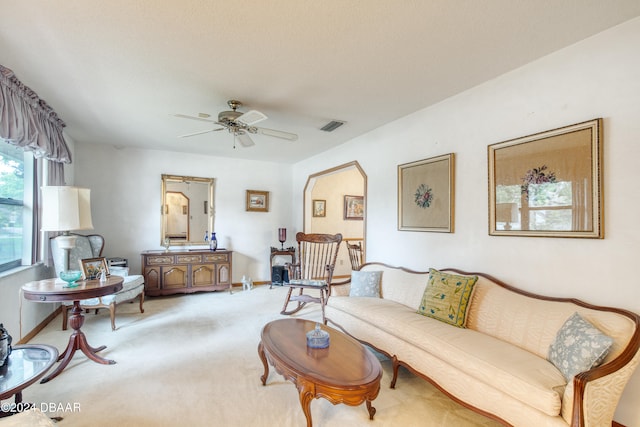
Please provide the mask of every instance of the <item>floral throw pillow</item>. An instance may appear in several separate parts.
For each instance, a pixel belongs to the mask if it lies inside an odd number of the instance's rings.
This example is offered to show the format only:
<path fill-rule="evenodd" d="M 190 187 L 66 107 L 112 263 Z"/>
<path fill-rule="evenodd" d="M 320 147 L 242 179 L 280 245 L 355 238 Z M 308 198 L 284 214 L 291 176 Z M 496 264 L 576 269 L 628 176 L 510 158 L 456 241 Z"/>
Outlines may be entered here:
<path fill-rule="evenodd" d="M 352 271 L 351 278 L 351 284 L 349 296 L 358 297 L 371 297 L 380 298 L 380 280 L 382 275 L 382 271 Z"/>
<path fill-rule="evenodd" d="M 425 290 L 417 313 L 439 320 L 457 327 L 465 328 L 466 323 L 466 314 L 471 298 L 473 290 L 478 278 L 477 276 L 468 276 L 445 273 L 431 268 L 427 286 Z"/>
<path fill-rule="evenodd" d="M 569 382 L 577 374 L 600 365 L 608 353 L 613 343 L 613 339 L 602 332 L 583 318 L 576 312 L 567 320 L 558 332 L 554 341 L 550 346 L 547 359 L 557 367 Z"/>

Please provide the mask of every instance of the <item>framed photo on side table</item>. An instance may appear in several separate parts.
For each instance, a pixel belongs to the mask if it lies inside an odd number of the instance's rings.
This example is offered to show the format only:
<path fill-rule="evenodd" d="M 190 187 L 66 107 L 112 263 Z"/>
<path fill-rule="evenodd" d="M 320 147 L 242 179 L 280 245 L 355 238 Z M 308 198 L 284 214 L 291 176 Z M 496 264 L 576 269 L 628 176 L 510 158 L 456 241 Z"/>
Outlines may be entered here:
<path fill-rule="evenodd" d="M 405 231 L 419 231 L 452 233 L 454 229 L 454 153 L 403 164 L 398 166 L 398 230 Z"/>
<path fill-rule="evenodd" d="M 592 120 L 507 141 L 488 146 L 489 188 L 489 235 L 507 236 L 603 238 L 602 215 L 602 140 L 603 136 L 602 119 Z"/>
<path fill-rule="evenodd" d="M 109 269 L 106 260 L 103 256 L 98 258 L 91 258 L 83 259 L 80 261 L 84 279 L 89 280 L 98 279 L 102 271 L 105 271 L 106 275 L 109 276 Z"/>
<path fill-rule="evenodd" d="M 246 190 L 246 211 L 263 212 L 268 212 L 269 208 L 269 191 Z"/>

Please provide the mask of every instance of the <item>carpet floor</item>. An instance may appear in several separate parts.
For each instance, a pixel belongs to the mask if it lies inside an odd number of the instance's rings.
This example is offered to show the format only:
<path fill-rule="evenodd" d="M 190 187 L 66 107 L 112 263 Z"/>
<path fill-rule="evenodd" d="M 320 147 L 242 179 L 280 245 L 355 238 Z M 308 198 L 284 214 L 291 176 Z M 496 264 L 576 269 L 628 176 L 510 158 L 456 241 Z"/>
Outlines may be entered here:
<path fill-rule="evenodd" d="M 264 369 L 257 352 L 261 329 L 269 321 L 284 317 L 279 314 L 287 288 L 260 286 L 248 291 L 204 293 L 146 299 L 144 314 L 139 313 L 137 303 L 118 305 L 116 320 L 118 330 L 111 332 L 108 310 L 87 314 L 83 329 L 91 346 L 107 345 L 100 355 L 117 361 L 116 365 L 103 365 L 92 362 L 79 352 L 59 376 L 45 384 L 36 383 L 23 391 L 24 402 L 32 402 L 49 415 L 64 418 L 58 423 L 61 427 L 92 426 L 241 426 L 272 427 L 301 426 L 306 424 L 295 387 L 272 369 L 265 387 L 259 381 Z M 377 410 L 373 421 L 369 420 L 366 406 L 333 405 L 324 399 L 316 399 L 310 404 L 314 426 L 427 426 L 490 427 L 498 424 L 453 402 L 426 381 L 402 369 L 395 389 L 388 388 L 392 373 L 391 361 L 378 354 L 383 368 L 381 390 L 373 405 Z M 53 345 L 61 351 L 66 347 L 70 331 L 61 331 L 61 319 L 59 315 L 30 342 Z M 318 321 L 322 318 L 318 304 L 311 304 L 298 313 L 297 317 Z"/>

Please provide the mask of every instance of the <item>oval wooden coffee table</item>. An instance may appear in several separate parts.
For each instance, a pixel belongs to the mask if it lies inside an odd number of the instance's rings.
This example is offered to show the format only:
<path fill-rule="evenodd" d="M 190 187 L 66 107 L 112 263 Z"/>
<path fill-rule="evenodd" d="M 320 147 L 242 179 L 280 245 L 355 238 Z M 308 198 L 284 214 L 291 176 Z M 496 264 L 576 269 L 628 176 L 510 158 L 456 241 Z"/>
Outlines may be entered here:
<path fill-rule="evenodd" d="M 262 384 L 266 385 L 269 372 L 269 362 L 277 372 L 295 384 L 299 392 L 300 402 L 307 421 L 307 427 L 312 427 L 310 405 L 311 399 L 322 397 L 334 404 L 343 403 L 353 406 L 361 405 L 365 401 L 371 420 L 376 411 L 371 402 L 378 396 L 382 371 L 381 366 L 375 355 L 356 340 L 337 330 L 326 326 L 321 327 L 330 334 L 330 346 L 325 349 L 313 349 L 306 346 L 306 333 L 314 329 L 316 322 L 300 319 L 280 319 L 266 324 L 262 331 L 258 352 L 264 366 L 264 373 L 261 377 Z"/>

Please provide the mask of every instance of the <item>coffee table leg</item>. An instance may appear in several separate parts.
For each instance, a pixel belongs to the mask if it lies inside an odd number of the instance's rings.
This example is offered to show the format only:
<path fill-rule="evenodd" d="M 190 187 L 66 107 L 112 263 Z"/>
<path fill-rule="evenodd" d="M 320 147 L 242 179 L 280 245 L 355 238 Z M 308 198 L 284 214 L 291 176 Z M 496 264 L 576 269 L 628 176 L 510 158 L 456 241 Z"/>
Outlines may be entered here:
<path fill-rule="evenodd" d="M 299 396 L 302 409 L 307 421 L 307 427 L 312 427 L 312 418 L 310 409 L 310 405 L 314 395 L 313 391 L 314 385 L 305 381 L 302 381 L 298 378 L 296 385 L 299 391 Z"/>
<path fill-rule="evenodd" d="M 263 364 L 264 368 L 264 373 L 261 377 L 261 379 L 263 386 L 266 385 L 266 381 L 268 377 L 269 371 L 268 363 L 265 355 L 263 346 L 262 342 L 260 342 L 258 348 L 258 350 L 259 356 Z"/>
<path fill-rule="evenodd" d="M 367 409 L 369 413 L 370 417 L 370 420 L 373 420 L 376 411 L 375 407 L 372 406 L 372 404 L 370 400 L 367 400 L 366 403 Z"/>

